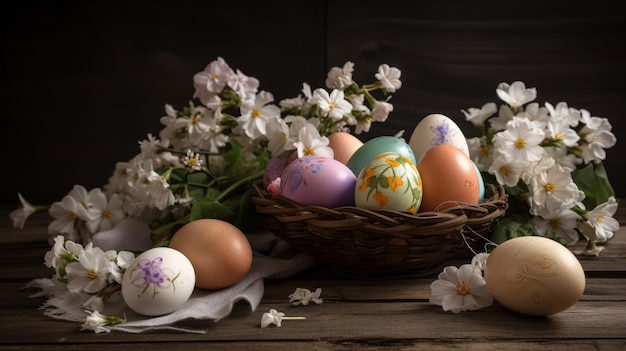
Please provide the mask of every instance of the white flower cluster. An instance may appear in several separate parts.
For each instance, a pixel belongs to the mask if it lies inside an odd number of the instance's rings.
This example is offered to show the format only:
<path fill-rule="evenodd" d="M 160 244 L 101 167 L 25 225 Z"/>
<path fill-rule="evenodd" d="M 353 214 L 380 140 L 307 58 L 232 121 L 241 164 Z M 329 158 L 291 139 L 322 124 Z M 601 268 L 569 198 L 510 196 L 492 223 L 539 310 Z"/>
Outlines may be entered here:
<path fill-rule="evenodd" d="M 90 243 L 84 246 L 71 240 L 66 241 L 63 236 L 59 235 L 54 238 L 54 245 L 44 256 L 46 266 L 55 270 L 55 280 L 64 284 L 64 290 L 74 293 L 91 295 L 82 306 L 92 311 L 102 311 L 104 304 L 103 298 L 118 290 L 121 285 L 124 272 L 135 259 L 135 255 L 129 251 L 118 251 L 112 250 L 104 251 Z"/>
<path fill-rule="evenodd" d="M 204 70 L 193 77 L 194 99 L 200 102 L 178 110 L 170 105 L 165 105 L 165 114 L 160 121 L 164 126 L 157 136 L 148 133 L 147 139 L 139 142 L 140 152 L 128 162 L 118 162 L 108 184 L 88 191 L 81 186 L 77 186 L 61 201 L 53 203 L 49 211 L 55 221 L 48 227 L 51 238 L 59 233 L 72 240 L 88 242 L 93 234 L 110 228 L 127 216 L 149 221 L 173 222 L 189 214 L 194 203 L 200 199 L 223 200 L 227 196 L 216 195 L 235 183 L 248 183 L 261 177 L 265 166 L 270 157 L 285 152 L 297 152 L 298 156 L 312 155 L 332 157 L 334 152 L 329 148 L 327 135 L 337 131 L 367 132 L 373 122 L 384 122 L 393 108 L 388 95 L 401 87 L 400 70 L 383 63 L 374 75 L 376 79 L 375 83 L 359 86 L 353 79 L 354 64 L 350 62 L 330 70 L 325 81 L 327 87 L 313 90 L 306 82 L 299 96 L 282 100 L 276 105 L 273 94 L 259 89 L 260 84 L 258 80 L 232 68 L 221 57 L 208 64 Z M 31 205 L 19 194 L 23 207 L 12 214 L 14 226 L 21 229 L 27 217 L 40 208 Z M 386 99 L 378 100 L 372 95 L 373 90 L 381 90 Z"/>
<path fill-rule="evenodd" d="M 580 232 L 591 242 L 604 242 L 611 238 L 620 225 L 612 217 L 617 209 L 616 199 L 611 196 L 589 212 L 582 203 L 587 194 L 579 188 L 572 176 L 573 172 L 588 164 L 600 164 L 606 157 L 606 149 L 615 145 L 616 139 L 608 119 L 592 116 L 588 110 L 569 107 L 566 102 L 560 102 L 555 106 L 546 102 L 543 107 L 534 101 L 537 96 L 536 88 L 527 88 L 523 82 L 517 81 L 511 84 L 501 83 L 496 90 L 498 97 L 505 102 L 498 107 L 493 101 L 480 107 L 462 111 L 468 121 L 473 122 L 480 136 L 467 139 L 471 156 L 480 170 L 494 175 L 498 183 L 511 188 L 522 185 L 526 188 L 524 192 L 538 234 L 564 239 L 567 244 L 575 244 L 579 239 Z"/>

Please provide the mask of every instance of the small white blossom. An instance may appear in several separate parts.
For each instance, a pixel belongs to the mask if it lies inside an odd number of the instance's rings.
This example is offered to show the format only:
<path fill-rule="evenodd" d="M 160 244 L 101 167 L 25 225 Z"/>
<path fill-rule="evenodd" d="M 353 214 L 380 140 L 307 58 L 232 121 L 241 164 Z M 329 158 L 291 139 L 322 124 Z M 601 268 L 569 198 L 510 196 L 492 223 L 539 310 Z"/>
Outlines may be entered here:
<path fill-rule="evenodd" d="M 322 291 L 321 288 L 317 288 L 313 293 L 309 289 L 303 288 L 297 288 L 294 292 L 288 296 L 290 302 L 296 305 L 302 304 L 303 305 L 307 305 L 312 302 L 319 304 L 323 303 L 323 299 L 320 296 Z"/>
<path fill-rule="evenodd" d="M 470 122 L 475 126 L 482 126 L 487 119 L 493 115 L 497 111 L 497 107 L 495 103 L 491 102 L 483 105 L 480 109 L 474 108 L 469 108 L 468 111 L 461 110 L 465 116 L 466 120 Z"/>
<path fill-rule="evenodd" d="M 273 324 L 277 326 L 277 327 L 281 327 L 283 320 L 301 320 L 306 318 L 304 317 L 285 317 L 285 313 L 277 311 L 276 309 L 270 309 L 270 311 L 266 312 L 262 315 L 261 324 L 261 328 L 265 328 Z"/>
<path fill-rule="evenodd" d="M 544 131 L 540 129 L 531 121 L 517 117 L 514 117 L 507 125 L 507 129 L 494 135 L 494 144 L 499 155 L 510 161 L 523 161 L 530 162 L 539 161 L 543 154 L 543 149 L 540 145 L 545 136 Z"/>
<path fill-rule="evenodd" d="M 300 131 L 298 135 L 298 140 L 295 144 L 298 153 L 298 157 L 311 156 L 316 156 L 332 158 L 334 154 L 333 149 L 328 147 L 329 141 L 327 137 L 322 137 L 316 128 L 310 124 L 306 124 Z"/>
<path fill-rule="evenodd" d="M 326 87 L 330 89 L 344 89 L 352 84 L 352 74 L 354 70 L 354 63 L 349 61 L 344 64 L 342 68 L 338 67 L 334 67 L 329 70 L 325 83 Z"/>
<path fill-rule="evenodd" d="M 584 232 L 590 240 L 597 242 L 605 242 L 613 237 L 615 233 L 620 227 L 619 222 L 612 216 L 617 212 L 618 205 L 615 198 L 612 196 L 605 202 L 600 204 L 590 211 L 585 214 L 586 222 L 594 229 L 591 236 L 589 231 Z"/>
<path fill-rule="evenodd" d="M 188 149 L 185 157 L 183 157 L 182 162 L 185 167 L 186 167 L 188 172 L 190 173 L 201 170 L 202 168 L 203 159 L 202 159 L 200 153 L 195 153 L 192 149 Z"/>
<path fill-rule="evenodd" d="M 387 64 L 383 64 L 379 66 L 378 71 L 375 75 L 376 79 L 380 81 L 383 87 L 387 92 L 392 93 L 401 87 L 402 84 L 400 80 L 401 75 L 401 71 L 395 67 L 391 67 Z"/>
<path fill-rule="evenodd" d="M 18 193 L 18 197 L 21 204 L 20 208 L 10 212 L 9 216 L 13 224 L 13 228 L 18 229 L 23 229 L 25 223 L 28 217 L 37 211 L 35 207 L 25 200 L 21 193 Z"/>
<path fill-rule="evenodd" d="M 107 327 L 107 326 L 120 324 L 126 322 L 126 320 L 115 316 L 104 315 L 97 311 L 84 310 L 88 315 L 85 321 L 81 326 L 81 330 L 91 330 L 97 333 L 105 332 L 109 333 L 112 329 Z"/>
<path fill-rule="evenodd" d="M 537 93 L 535 88 L 527 88 L 523 82 L 519 81 L 515 81 L 510 85 L 507 83 L 500 83 L 496 91 L 498 96 L 505 102 L 513 108 L 518 108 L 525 104 L 530 102 L 536 99 Z"/>
<path fill-rule="evenodd" d="M 430 284 L 431 292 L 430 303 L 437 305 L 442 306 L 444 311 L 451 311 L 455 313 L 470 310 L 476 310 L 481 308 L 490 306 L 493 302 L 493 297 L 487 289 L 486 284 L 479 267 L 471 264 L 464 264 L 459 268 L 452 266 L 445 267 L 443 271 L 439 274 L 438 279 Z"/>
<path fill-rule="evenodd" d="M 89 293 L 96 293 L 100 291 L 106 286 L 108 278 L 110 257 L 107 253 L 89 243 L 82 252 L 78 255 L 78 262 L 71 262 L 65 267 L 68 281 L 68 290 L 72 292 L 79 292 L 83 291 Z"/>
<path fill-rule="evenodd" d="M 342 90 L 334 89 L 330 94 L 324 89 L 319 88 L 314 91 L 310 102 L 317 105 L 323 115 L 334 120 L 338 120 L 352 111 L 352 105 L 348 101 L 344 99 L 344 93 Z"/>

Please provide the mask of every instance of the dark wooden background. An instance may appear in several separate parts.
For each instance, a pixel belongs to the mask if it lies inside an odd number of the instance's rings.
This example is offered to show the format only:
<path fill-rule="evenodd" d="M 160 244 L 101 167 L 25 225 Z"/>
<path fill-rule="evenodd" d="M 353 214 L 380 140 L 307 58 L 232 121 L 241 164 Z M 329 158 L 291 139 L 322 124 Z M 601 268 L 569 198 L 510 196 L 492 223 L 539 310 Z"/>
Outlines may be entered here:
<path fill-rule="evenodd" d="M 137 142 L 162 129 L 159 121 L 166 103 L 182 107 L 193 95 L 192 76 L 220 55 L 232 66 L 260 80 L 262 89 L 270 91 L 279 99 L 297 95 L 304 80 L 314 87 L 322 87 L 328 69 L 350 60 L 356 63 L 355 79 L 362 84 L 371 81 L 380 62 L 401 68 L 403 87 L 392 98 L 396 109 L 385 124 L 376 124 L 364 139 L 405 129 L 407 138 L 421 118 L 430 113 L 444 113 L 456 121 L 469 137 L 474 134 L 460 110 L 497 100 L 495 89 L 500 82 L 522 81 L 538 90 L 538 103 L 567 101 L 571 107 L 586 108 L 594 115 L 609 118 L 619 143 L 608 151 L 607 169 L 618 196 L 626 195 L 624 160 L 626 125 L 623 114 L 626 95 L 625 15 L 617 1 L 607 0 L 566 2 L 530 0 L 519 3 L 495 1 L 470 2 L 458 0 L 426 2 L 392 0 L 380 1 L 314 1 L 300 2 L 262 1 L 93 1 L 87 2 L 26 0 L 2 3 L 4 66 L 2 73 L 2 182 L 0 204 L 16 204 L 18 191 L 34 204 L 58 201 L 77 183 L 89 188 L 105 184 L 117 161 L 126 161 L 139 151 Z"/>

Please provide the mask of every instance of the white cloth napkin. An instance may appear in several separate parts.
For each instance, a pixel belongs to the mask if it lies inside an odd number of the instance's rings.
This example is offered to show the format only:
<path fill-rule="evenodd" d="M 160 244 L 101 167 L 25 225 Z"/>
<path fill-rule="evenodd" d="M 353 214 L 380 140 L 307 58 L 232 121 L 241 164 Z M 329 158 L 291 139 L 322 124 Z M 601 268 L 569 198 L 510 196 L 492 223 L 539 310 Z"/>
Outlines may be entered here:
<path fill-rule="evenodd" d="M 187 329 L 176 325 L 177 322 L 187 319 L 210 320 L 217 321 L 229 315 L 235 303 L 242 301 L 248 303 L 253 311 L 257 308 L 264 294 L 264 279 L 281 278 L 290 277 L 318 263 L 306 254 L 294 253 L 285 242 L 267 230 L 246 234 L 254 251 L 251 270 L 240 282 L 230 287 L 218 290 L 195 289 L 191 297 L 181 308 L 167 315 L 155 317 L 146 317 L 133 312 L 124 302 L 121 294 L 117 293 L 105 301 L 104 315 L 126 316 L 128 322 L 110 327 L 110 329 L 133 333 L 159 329 L 171 329 L 189 332 L 206 332 L 206 330 Z M 28 286 L 39 288 L 42 292 L 33 296 L 48 296 L 48 300 L 42 306 L 46 314 L 55 318 L 78 322 L 84 322 L 87 316 L 83 303 L 91 296 L 87 294 L 71 294 L 61 284 L 48 279 L 36 279 Z M 148 224 L 138 220 L 126 219 L 111 230 L 96 234 L 93 239 L 94 245 L 106 250 L 114 250 L 127 249 L 144 250 L 150 247 Z M 139 238 L 131 241 L 130 238 Z"/>

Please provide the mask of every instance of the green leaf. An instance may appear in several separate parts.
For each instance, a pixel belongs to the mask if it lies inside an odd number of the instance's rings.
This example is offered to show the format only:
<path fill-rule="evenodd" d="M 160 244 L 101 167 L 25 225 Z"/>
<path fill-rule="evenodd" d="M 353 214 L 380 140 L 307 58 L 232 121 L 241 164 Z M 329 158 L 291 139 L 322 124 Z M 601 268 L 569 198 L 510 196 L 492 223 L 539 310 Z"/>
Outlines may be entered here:
<path fill-rule="evenodd" d="M 214 201 L 201 200 L 194 203 L 191 209 L 190 216 L 190 221 L 205 218 L 218 219 L 228 221 L 233 221 L 236 217 L 237 213 L 225 206 L 221 203 Z"/>
<path fill-rule="evenodd" d="M 516 237 L 538 235 L 532 221 L 532 217 L 530 215 L 526 215 L 515 213 L 508 213 L 500 219 L 494 231 L 490 236 L 490 240 L 498 244 L 502 243 L 505 241 Z"/>
<path fill-rule="evenodd" d="M 587 209 L 592 209 L 602 203 L 607 201 L 610 196 L 615 196 L 614 190 L 608 178 L 608 176 L 602 163 L 597 164 L 591 163 L 586 166 L 578 169 L 572 173 L 573 180 L 580 190 L 584 192 L 586 196 L 583 202 Z"/>

